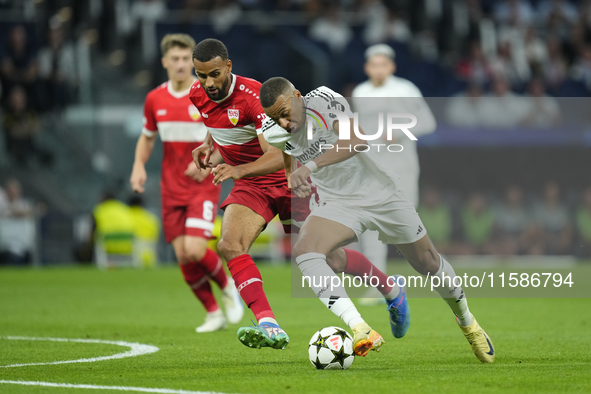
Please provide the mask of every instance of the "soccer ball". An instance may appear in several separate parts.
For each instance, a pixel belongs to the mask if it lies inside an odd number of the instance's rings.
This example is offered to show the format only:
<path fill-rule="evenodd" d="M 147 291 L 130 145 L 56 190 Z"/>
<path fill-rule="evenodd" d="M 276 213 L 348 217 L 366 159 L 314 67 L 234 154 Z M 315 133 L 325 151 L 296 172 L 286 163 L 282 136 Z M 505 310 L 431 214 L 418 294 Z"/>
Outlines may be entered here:
<path fill-rule="evenodd" d="M 309 341 L 309 345 L 308 352 L 311 363 L 318 369 L 348 369 L 352 364 L 354 360 L 353 345 L 353 339 L 346 330 L 338 327 L 331 326 L 322 329 L 316 332 Z"/>

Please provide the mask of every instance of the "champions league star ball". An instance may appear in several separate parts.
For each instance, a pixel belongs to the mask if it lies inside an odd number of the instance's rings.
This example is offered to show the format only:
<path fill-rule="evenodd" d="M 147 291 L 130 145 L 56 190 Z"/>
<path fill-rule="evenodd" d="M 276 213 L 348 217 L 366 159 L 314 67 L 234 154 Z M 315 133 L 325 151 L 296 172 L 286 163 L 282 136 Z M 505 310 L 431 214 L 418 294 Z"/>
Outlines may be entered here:
<path fill-rule="evenodd" d="M 321 329 L 314 334 L 310 340 L 308 350 L 310 362 L 318 369 L 348 369 L 352 364 L 354 360 L 353 345 L 353 339 L 345 329 L 332 326 Z"/>

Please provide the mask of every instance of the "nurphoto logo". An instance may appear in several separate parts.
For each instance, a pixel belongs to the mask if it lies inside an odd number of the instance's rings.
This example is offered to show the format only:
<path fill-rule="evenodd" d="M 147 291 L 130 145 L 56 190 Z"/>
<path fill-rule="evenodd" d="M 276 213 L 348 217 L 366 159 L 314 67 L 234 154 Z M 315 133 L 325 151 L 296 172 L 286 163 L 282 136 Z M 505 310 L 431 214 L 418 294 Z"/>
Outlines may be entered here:
<path fill-rule="evenodd" d="M 393 130 L 401 130 L 410 140 L 416 141 L 417 139 L 410 130 L 417 125 L 417 117 L 410 113 L 399 113 L 389 112 L 384 116 L 383 111 L 378 114 L 378 130 L 373 134 L 364 134 L 371 131 L 365 130 L 362 134 L 359 129 L 359 118 L 358 113 L 354 113 L 353 118 L 353 132 L 358 139 L 365 141 L 369 141 L 384 140 L 383 136 L 385 131 L 385 141 L 389 142 L 393 141 Z M 371 150 L 379 152 L 384 150 L 395 153 L 403 151 L 403 146 L 399 144 L 375 143 L 363 143 L 346 145 L 340 144 L 336 145 L 337 151 L 344 150 L 359 152 L 367 152 Z M 349 116 L 345 112 L 332 108 L 324 111 L 332 118 L 336 118 L 339 122 L 339 126 L 338 137 L 339 141 L 347 141 L 351 140 L 351 124 Z M 323 116 L 317 111 L 306 108 L 314 113 L 306 112 L 308 116 L 307 125 L 307 140 L 313 140 L 318 127 L 322 128 L 323 124 L 328 129 L 327 123 Z M 318 146 L 320 151 L 336 148 L 334 144 L 323 143 Z M 386 120 L 386 127 L 384 127 L 384 117 Z M 408 120 L 405 122 L 401 120 Z"/>

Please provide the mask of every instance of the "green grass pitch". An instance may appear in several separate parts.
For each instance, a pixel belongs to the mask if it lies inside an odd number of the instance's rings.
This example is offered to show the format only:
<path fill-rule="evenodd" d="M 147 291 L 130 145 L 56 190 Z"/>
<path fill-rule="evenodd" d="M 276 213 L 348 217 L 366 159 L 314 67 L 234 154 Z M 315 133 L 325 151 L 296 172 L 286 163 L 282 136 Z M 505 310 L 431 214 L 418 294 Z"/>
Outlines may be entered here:
<path fill-rule="evenodd" d="M 431 298 L 411 299 L 412 323 L 406 338 L 396 340 L 391 336 L 385 307 L 358 307 L 369 324 L 383 335 L 387 342 L 380 353 L 371 352 L 366 358 L 357 358 L 351 368 L 345 371 L 316 371 L 307 359 L 307 343 L 316 330 L 328 325 L 344 325 L 316 299 L 291 299 L 290 294 L 290 267 L 263 265 L 261 269 L 265 288 L 280 324 L 290 336 L 291 342 L 285 350 L 249 349 L 240 344 L 235 335 L 238 326 L 231 326 L 226 331 L 208 334 L 196 334 L 193 329 L 204 319 L 204 311 L 182 280 L 179 270 L 172 266 L 146 271 L 123 269 L 105 272 L 90 268 L 0 269 L 0 366 L 18 363 L 46 362 L 105 356 L 124 351 L 122 347 L 102 344 L 11 341 L 6 336 L 81 338 L 134 342 L 158 346 L 159 352 L 136 357 L 87 363 L 0 368 L 0 380 L 11 380 L 153 388 L 231 393 L 541 393 L 591 392 L 591 299 L 501 299 L 469 298 L 471 309 L 496 346 L 497 356 L 495 364 L 485 366 L 477 360 L 455 323 L 449 308 L 441 300 Z M 25 386 L 0 383 L 0 393 L 95 393 L 103 390 Z M 248 310 L 241 324 L 247 325 L 252 315 Z"/>

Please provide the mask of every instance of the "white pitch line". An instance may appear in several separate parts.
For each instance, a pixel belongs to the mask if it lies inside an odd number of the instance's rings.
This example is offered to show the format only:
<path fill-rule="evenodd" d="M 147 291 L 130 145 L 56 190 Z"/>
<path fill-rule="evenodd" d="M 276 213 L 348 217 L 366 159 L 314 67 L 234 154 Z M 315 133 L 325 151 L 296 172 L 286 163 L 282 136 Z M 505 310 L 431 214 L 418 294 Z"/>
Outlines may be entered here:
<path fill-rule="evenodd" d="M 116 345 L 131 348 L 128 351 L 107 356 L 60 361 L 36 363 L 15 364 L 0 366 L 0 368 L 6 368 L 27 366 L 46 365 L 77 363 L 85 363 L 138 356 L 158 352 L 159 348 L 155 346 L 121 341 L 113 341 L 94 339 L 82 339 L 60 338 L 26 337 L 18 336 L 9 336 L 5 337 L 0 337 L 0 339 L 15 340 L 42 341 L 65 342 L 94 343 Z"/>
<path fill-rule="evenodd" d="M 70 388 L 89 389 L 106 390 L 130 391 L 141 392 L 167 394 L 224 394 L 222 393 L 207 391 L 194 391 L 159 388 L 150 388 L 126 386 L 108 386 L 85 384 L 79 384 L 57 383 L 33 381 L 22 381 L 0 380 L 0 383 L 9 384 L 13 384 L 29 386 L 38 386 L 49 387 Z"/>

